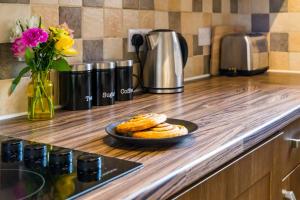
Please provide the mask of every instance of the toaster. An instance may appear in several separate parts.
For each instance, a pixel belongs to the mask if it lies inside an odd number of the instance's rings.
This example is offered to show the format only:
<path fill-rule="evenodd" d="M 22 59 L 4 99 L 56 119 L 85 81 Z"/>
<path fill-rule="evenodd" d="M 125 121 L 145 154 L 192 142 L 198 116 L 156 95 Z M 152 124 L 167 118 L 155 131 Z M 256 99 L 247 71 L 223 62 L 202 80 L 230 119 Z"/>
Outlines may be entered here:
<path fill-rule="evenodd" d="M 268 42 L 266 36 L 260 33 L 236 33 L 224 36 L 221 41 L 220 62 L 220 74 L 225 75 L 254 75 L 258 74 L 263 73 L 269 68 L 269 63 Z"/>

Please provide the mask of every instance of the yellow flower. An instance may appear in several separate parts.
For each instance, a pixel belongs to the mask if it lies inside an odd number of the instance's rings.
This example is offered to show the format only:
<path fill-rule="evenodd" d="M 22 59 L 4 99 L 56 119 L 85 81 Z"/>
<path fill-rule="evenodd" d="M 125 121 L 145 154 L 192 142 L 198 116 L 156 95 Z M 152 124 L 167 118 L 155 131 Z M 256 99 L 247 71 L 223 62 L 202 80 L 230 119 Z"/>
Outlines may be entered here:
<path fill-rule="evenodd" d="M 56 50 L 62 54 L 63 55 L 69 56 L 78 54 L 76 50 L 72 48 L 74 44 L 74 40 L 69 36 L 62 36 L 62 38 L 61 36 L 57 42 L 56 42 L 55 46 Z"/>
<path fill-rule="evenodd" d="M 74 41 L 71 37 L 67 36 L 62 36 L 64 37 L 60 37 L 58 41 L 56 42 L 55 47 L 58 51 L 61 51 L 67 49 L 72 48 L 73 44 L 74 46 Z"/>
<path fill-rule="evenodd" d="M 79 54 L 78 53 L 74 48 L 70 48 L 70 49 L 63 50 L 61 53 L 66 56 L 71 56 Z"/>

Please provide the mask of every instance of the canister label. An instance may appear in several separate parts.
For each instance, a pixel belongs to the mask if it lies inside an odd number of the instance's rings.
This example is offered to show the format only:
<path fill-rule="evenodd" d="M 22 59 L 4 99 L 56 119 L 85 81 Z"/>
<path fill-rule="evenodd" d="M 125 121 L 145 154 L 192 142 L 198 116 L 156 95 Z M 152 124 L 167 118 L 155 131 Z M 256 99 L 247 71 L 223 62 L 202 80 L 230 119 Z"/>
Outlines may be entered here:
<path fill-rule="evenodd" d="M 115 92 L 103 92 L 102 94 L 102 98 L 110 98 L 110 99 L 114 98 L 115 94 Z"/>
<path fill-rule="evenodd" d="M 91 96 L 86 96 L 85 99 L 87 102 L 92 101 L 93 97 Z"/>
<path fill-rule="evenodd" d="M 129 89 L 121 89 L 120 92 L 122 94 L 129 94 L 133 93 L 133 89 L 131 88 L 127 88 Z"/>

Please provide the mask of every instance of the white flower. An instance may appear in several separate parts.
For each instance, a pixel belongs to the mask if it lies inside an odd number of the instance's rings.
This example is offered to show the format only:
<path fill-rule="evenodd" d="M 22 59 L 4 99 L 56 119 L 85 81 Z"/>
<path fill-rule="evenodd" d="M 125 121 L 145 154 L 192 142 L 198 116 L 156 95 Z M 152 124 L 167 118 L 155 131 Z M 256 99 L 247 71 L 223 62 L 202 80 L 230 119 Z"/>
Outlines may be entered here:
<path fill-rule="evenodd" d="M 27 26 L 28 28 L 32 28 L 37 27 L 35 28 L 39 27 L 40 23 L 40 17 L 36 16 L 32 16 L 28 21 L 27 19 Z"/>
<path fill-rule="evenodd" d="M 21 37 L 22 33 L 28 29 L 29 28 L 36 28 L 40 26 L 41 22 L 41 21 L 40 17 L 36 16 L 33 16 L 26 20 L 26 23 L 20 20 L 22 19 L 17 20 L 16 24 L 12 29 L 11 35 L 10 37 L 10 41 L 13 42 L 14 42 L 15 39 Z"/>
<path fill-rule="evenodd" d="M 14 42 L 15 39 L 20 37 L 22 35 L 23 29 L 22 31 L 22 26 L 25 27 L 19 19 L 16 23 L 16 25 L 12 28 L 10 40 L 12 41 L 10 42 Z"/>

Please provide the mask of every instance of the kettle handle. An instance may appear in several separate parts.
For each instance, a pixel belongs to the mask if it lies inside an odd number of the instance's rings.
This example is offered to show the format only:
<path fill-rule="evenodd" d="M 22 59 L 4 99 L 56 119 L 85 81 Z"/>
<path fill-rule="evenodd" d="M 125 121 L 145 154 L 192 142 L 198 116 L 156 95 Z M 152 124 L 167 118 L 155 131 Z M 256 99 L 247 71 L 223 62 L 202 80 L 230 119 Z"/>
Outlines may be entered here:
<path fill-rule="evenodd" d="M 187 62 L 188 58 L 188 45 L 186 39 L 181 35 L 183 34 L 178 33 L 177 34 L 179 41 L 181 49 L 182 56 L 183 60 L 183 68 L 184 68 Z"/>

